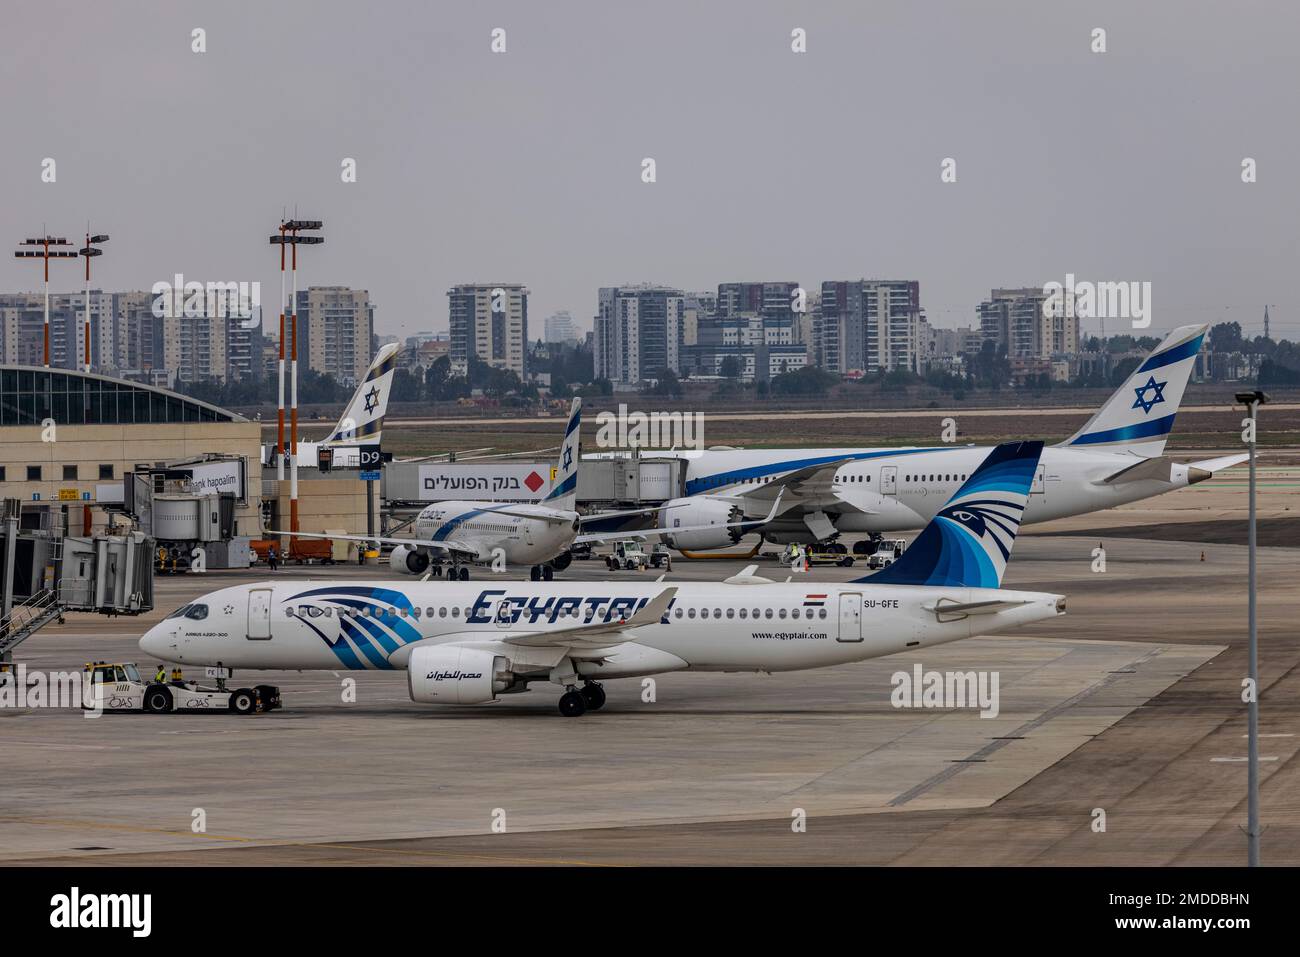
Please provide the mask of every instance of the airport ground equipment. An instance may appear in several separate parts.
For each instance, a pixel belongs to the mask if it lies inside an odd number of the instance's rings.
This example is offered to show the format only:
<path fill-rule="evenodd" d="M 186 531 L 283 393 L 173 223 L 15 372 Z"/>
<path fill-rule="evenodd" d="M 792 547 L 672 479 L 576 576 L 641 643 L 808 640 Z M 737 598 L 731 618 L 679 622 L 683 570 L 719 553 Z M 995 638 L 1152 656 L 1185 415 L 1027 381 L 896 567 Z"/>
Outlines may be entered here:
<path fill-rule="evenodd" d="M 282 706 L 278 686 L 260 685 L 229 690 L 225 686 L 226 668 L 208 669 L 223 676 L 216 679 L 216 687 L 204 687 L 193 681 L 177 681 L 161 682 L 144 680 L 136 664 L 131 662 L 109 663 L 86 663 L 83 670 L 92 683 L 94 707 L 111 711 L 141 711 L 152 713 L 227 711 L 240 714 L 272 711 Z"/>
<path fill-rule="evenodd" d="M 120 503 L 110 508 L 111 513 L 129 518 L 134 527 L 154 539 L 156 570 L 166 573 L 249 567 L 248 536 L 237 535 L 236 510 L 244 500 L 247 483 L 247 464 L 242 457 L 210 453 L 195 458 L 139 467 L 122 479 Z"/>
<path fill-rule="evenodd" d="M 837 542 L 824 542 L 807 545 L 805 551 L 806 559 L 809 565 L 833 565 L 841 567 L 852 567 L 855 561 L 854 557 L 844 544 Z"/>
<path fill-rule="evenodd" d="M 891 565 L 901 557 L 907 548 L 907 542 L 902 539 L 887 539 L 879 538 L 873 540 L 874 550 L 865 556 L 868 568 L 875 570 L 885 568 Z M 855 555 L 857 550 L 855 545 Z"/>
<path fill-rule="evenodd" d="M 138 531 L 122 535 L 64 536 L 60 527 L 22 528 L 22 505 L 16 500 L 7 500 L 0 523 L 0 661 L 8 661 L 19 644 L 53 621 L 61 620 L 67 611 L 89 612 L 112 616 L 139 614 L 153 609 L 153 541 Z M 33 513 L 48 518 L 52 513 Z"/>
<path fill-rule="evenodd" d="M 649 560 L 640 543 L 635 541 L 621 541 L 615 541 L 613 551 L 606 558 L 606 565 L 609 570 L 643 571 L 648 567 Z"/>

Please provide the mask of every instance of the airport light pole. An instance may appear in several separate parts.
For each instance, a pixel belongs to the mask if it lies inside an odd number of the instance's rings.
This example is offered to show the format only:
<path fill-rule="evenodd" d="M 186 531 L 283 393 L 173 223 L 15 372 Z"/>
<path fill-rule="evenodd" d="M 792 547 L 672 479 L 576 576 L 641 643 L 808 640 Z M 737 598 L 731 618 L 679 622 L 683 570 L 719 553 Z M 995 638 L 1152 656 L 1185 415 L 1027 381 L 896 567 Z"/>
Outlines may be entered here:
<path fill-rule="evenodd" d="M 1267 394 L 1259 390 L 1236 393 L 1235 399 L 1246 406 L 1249 423 L 1249 507 L 1248 530 L 1248 675 L 1251 693 L 1248 703 L 1248 866 L 1255 867 L 1260 865 L 1258 710 L 1259 700 L 1256 577 L 1256 431 L 1258 407 L 1268 401 Z"/>
<path fill-rule="evenodd" d="M 42 237 L 24 239 L 20 245 L 31 247 L 42 247 L 41 252 L 34 249 L 22 249 L 15 251 L 15 258 L 38 258 L 44 260 L 44 316 L 43 363 L 46 368 L 50 368 L 50 343 L 49 326 L 50 316 L 49 293 L 49 259 L 77 259 L 80 253 L 62 249 L 73 245 L 65 238 L 46 235 Z M 56 247 L 52 252 L 51 246 Z"/>
<path fill-rule="evenodd" d="M 91 372 L 91 335 L 90 296 L 91 258 L 103 255 L 103 250 L 95 247 L 108 241 L 110 237 L 106 234 L 91 235 L 87 230 L 86 239 L 86 245 L 79 251 L 79 255 L 85 257 L 85 304 L 84 327 L 84 372 Z"/>
<path fill-rule="evenodd" d="M 297 383 L 297 245 L 317 245 L 325 242 L 322 236 L 298 235 L 304 231 L 320 231 L 323 227 L 323 221 L 293 219 L 281 223 L 278 235 L 270 237 L 270 243 L 281 245 L 282 287 L 284 268 L 284 246 L 291 246 L 292 291 L 290 301 L 291 308 L 289 334 L 290 350 L 289 359 L 290 381 L 290 551 L 294 549 L 295 540 L 292 534 L 299 531 L 297 466 L 298 462 L 297 418 L 298 408 Z M 282 446 L 283 438 L 283 371 L 285 351 L 284 338 L 284 316 L 282 312 L 280 353 L 281 359 L 281 404 L 280 441 Z"/>

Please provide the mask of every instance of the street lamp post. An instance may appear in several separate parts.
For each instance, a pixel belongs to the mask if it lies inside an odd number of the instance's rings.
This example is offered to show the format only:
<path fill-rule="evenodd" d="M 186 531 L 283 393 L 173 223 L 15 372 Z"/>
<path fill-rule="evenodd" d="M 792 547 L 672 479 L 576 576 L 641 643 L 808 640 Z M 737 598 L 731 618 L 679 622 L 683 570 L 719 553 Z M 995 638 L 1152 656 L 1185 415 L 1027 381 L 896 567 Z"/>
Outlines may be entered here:
<path fill-rule="evenodd" d="M 1258 715 L 1259 699 L 1256 582 L 1256 431 L 1258 406 L 1268 402 L 1268 396 L 1260 390 L 1236 393 L 1235 399 L 1246 406 L 1248 418 L 1249 483 L 1248 552 L 1248 674 L 1250 693 L 1248 704 L 1248 865 L 1254 867 L 1260 864 Z"/>
<path fill-rule="evenodd" d="M 86 245 L 79 251 L 79 255 L 85 257 L 85 304 L 84 327 L 84 372 L 91 372 L 91 359 L 92 353 L 91 338 L 90 293 L 91 263 L 92 258 L 103 254 L 103 250 L 95 247 L 109 241 L 109 236 L 105 234 L 91 235 L 87 230 L 86 239 Z"/>
<path fill-rule="evenodd" d="M 65 238 L 46 235 L 38 238 L 27 238 L 19 245 L 31 247 L 42 247 L 40 252 L 35 249 L 22 249 L 15 251 L 15 258 L 36 258 L 44 260 L 44 313 L 43 364 L 48 369 L 50 365 L 50 346 L 49 325 L 50 317 L 49 294 L 49 259 L 77 259 L 80 253 L 61 248 L 73 245 Z"/>

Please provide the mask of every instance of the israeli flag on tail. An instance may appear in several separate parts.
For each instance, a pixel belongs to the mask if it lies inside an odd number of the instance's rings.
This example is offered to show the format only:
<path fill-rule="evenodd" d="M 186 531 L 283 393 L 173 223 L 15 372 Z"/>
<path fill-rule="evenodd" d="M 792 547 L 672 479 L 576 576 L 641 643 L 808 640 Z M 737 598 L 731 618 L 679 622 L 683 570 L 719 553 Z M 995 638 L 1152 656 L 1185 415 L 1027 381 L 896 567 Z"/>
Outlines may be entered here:
<path fill-rule="evenodd" d="M 382 431 L 396 366 L 396 357 L 400 346 L 389 343 L 380 348 L 331 433 L 321 444 L 327 445 L 348 444 L 379 445 L 382 440 Z"/>
<path fill-rule="evenodd" d="M 580 435 L 581 397 L 574 397 L 572 403 L 563 441 L 560 456 L 551 490 L 541 504 L 573 512 L 576 507 L 576 495 L 577 475 L 580 458 Z"/>
<path fill-rule="evenodd" d="M 1065 447 L 1127 453 L 1146 458 L 1162 455 L 1208 326 L 1201 324 L 1177 328 L 1136 368 L 1127 381 L 1080 430 L 1059 445 Z"/>
<path fill-rule="evenodd" d="M 1044 445 L 1040 440 L 1001 444 L 995 447 L 897 561 L 881 571 L 856 581 L 861 583 L 999 588 L 1025 509 L 1031 485 Z"/>

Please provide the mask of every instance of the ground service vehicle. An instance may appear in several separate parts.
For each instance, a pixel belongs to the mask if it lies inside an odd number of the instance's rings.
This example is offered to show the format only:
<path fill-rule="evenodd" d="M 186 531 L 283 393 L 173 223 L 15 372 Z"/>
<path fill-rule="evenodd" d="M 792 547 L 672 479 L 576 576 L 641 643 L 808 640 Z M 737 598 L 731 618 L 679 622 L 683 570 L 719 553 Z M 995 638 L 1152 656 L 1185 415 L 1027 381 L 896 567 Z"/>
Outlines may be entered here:
<path fill-rule="evenodd" d="M 224 678 L 217 678 L 217 688 L 203 688 L 193 681 L 148 682 L 141 675 L 135 663 L 127 662 L 117 663 L 97 662 L 85 664 L 83 671 L 92 683 L 92 691 L 82 700 L 94 702 L 93 706 L 109 711 L 144 711 L 154 713 L 209 711 L 227 711 L 242 714 L 273 710 L 281 706 L 280 692 L 277 686 L 265 685 L 226 690 Z"/>
<path fill-rule="evenodd" d="M 609 570 L 645 570 L 648 564 L 648 558 L 639 542 L 631 541 L 617 541 L 614 545 L 614 549 L 612 553 L 606 556 L 606 564 Z"/>

